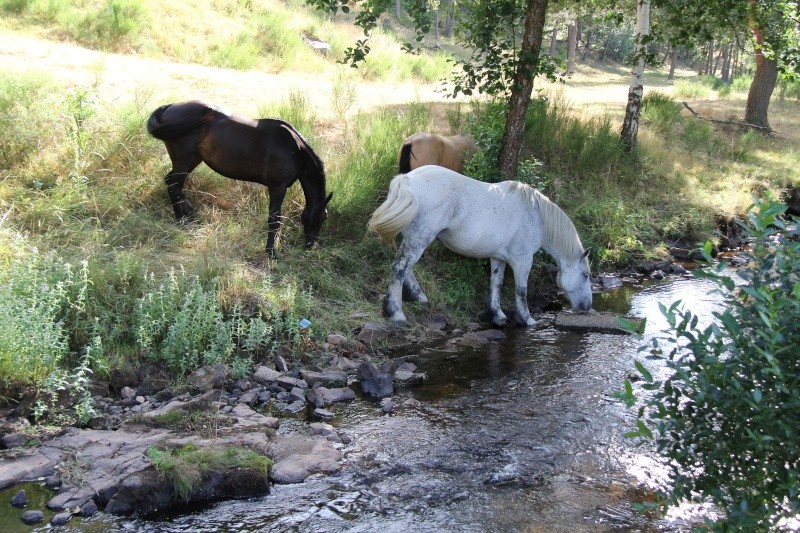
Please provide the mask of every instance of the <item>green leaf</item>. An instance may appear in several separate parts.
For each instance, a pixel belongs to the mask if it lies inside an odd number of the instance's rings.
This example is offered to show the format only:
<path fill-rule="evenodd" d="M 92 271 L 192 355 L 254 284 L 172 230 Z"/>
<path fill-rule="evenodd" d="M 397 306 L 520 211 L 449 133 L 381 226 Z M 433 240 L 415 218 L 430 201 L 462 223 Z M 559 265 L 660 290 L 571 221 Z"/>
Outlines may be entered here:
<path fill-rule="evenodd" d="M 651 431 L 645 424 L 642 420 L 637 420 L 636 425 L 639 431 L 640 435 L 649 439 L 653 439 L 653 435 Z"/>
<path fill-rule="evenodd" d="M 649 383 L 653 381 L 652 375 L 644 366 L 640 361 L 636 360 L 635 359 L 634 363 L 636 370 L 642 375 L 643 379 Z"/>

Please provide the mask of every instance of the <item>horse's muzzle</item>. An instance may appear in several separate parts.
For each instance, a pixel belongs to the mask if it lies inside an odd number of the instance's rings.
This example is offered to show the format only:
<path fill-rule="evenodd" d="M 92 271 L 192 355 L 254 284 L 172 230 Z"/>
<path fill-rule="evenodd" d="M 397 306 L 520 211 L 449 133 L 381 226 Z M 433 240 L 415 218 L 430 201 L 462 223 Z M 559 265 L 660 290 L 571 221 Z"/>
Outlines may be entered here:
<path fill-rule="evenodd" d="M 572 307 L 573 311 L 586 312 L 590 311 L 592 307 L 592 303 L 591 299 L 587 300 L 582 300 L 575 302 Z"/>

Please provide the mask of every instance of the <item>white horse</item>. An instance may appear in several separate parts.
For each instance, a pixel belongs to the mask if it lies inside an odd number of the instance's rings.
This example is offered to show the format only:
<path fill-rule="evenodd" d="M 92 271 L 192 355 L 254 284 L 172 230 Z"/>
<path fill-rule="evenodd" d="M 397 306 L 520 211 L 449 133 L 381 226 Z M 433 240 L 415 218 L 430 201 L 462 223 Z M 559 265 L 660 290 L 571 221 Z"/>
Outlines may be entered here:
<path fill-rule="evenodd" d="M 492 184 L 477 181 L 442 167 L 427 165 L 397 176 L 391 181 L 387 198 L 374 212 L 368 225 L 387 245 L 394 247 L 396 234 L 401 233 L 403 238 L 393 264 L 387 293 L 383 303 L 383 312 L 392 321 L 405 322 L 406 318 L 402 310 L 402 299 L 426 304 L 428 300 L 411 271 L 425 249 L 436 239 L 455 252 L 468 257 L 490 258 L 491 268 L 489 291 L 484 316 L 496 326 L 506 326 L 507 318 L 500 308 L 500 291 L 506 263 L 513 269 L 515 281 L 516 323 L 533 327 L 535 323 L 530 314 L 527 302 L 527 285 L 534 254 L 541 248 L 555 259 L 559 268 L 557 283 L 565 292 L 574 310 L 589 311 L 592 305 L 588 249 L 584 250 L 574 225 L 563 211 L 537 190 L 515 181 L 508 181 Z"/>

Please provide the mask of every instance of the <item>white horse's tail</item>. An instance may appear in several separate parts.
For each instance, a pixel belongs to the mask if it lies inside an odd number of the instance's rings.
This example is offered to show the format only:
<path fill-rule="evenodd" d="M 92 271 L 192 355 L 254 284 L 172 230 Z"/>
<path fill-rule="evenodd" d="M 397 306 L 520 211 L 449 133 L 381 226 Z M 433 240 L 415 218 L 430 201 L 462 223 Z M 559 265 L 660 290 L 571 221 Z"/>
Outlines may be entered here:
<path fill-rule="evenodd" d="M 376 233 L 386 245 L 394 249 L 396 236 L 415 218 L 419 210 L 419 201 L 409 186 L 409 179 L 407 175 L 401 174 L 392 179 L 386 200 L 374 211 L 368 224 L 368 229 Z"/>

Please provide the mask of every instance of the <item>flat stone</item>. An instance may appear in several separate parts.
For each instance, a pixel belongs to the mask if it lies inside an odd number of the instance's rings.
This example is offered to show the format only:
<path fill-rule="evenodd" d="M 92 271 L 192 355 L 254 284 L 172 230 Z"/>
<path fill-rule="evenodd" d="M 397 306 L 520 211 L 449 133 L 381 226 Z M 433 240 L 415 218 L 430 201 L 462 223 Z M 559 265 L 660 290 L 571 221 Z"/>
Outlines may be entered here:
<path fill-rule="evenodd" d="M 392 332 L 397 331 L 397 326 L 388 323 L 374 322 L 366 322 L 363 326 L 357 337 L 357 340 L 366 344 L 372 344 L 384 341 L 389 338 Z"/>
<path fill-rule="evenodd" d="M 572 313 L 562 312 L 557 315 L 554 322 L 555 327 L 566 330 L 575 331 L 594 332 L 614 334 L 629 334 L 626 330 L 622 328 L 617 319 L 619 316 L 609 313 Z M 637 325 L 641 323 L 641 319 L 633 317 L 619 317 L 629 321 L 636 323 Z"/>
<path fill-rule="evenodd" d="M 60 526 L 65 524 L 72 518 L 72 513 L 68 512 L 62 512 L 54 515 L 50 521 L 50 525 L 55 526 Z"/>
<path fill-rule="evenodd" d="M 22 522 L 29 525 L 40 523 L 44 520 L 44 515 L 42 511 L 38 510 L 29 510 L 22 513 L 21 518 Z"/>
<path fill-rule="evenodd" d="M 23 445 L 27 440 L 27 436 L 22 433 L 11 433 L 3 436 L 0 440 L 5 448 L 10 449 L 19 447 Z"/>
<path fill-rule="evenodd" d="M 259 366 L 256 370 L 252 377 L 257 382 L 264 385 L 267 385 L 276 381 L 283 375 L 280 371 L 270 368 L 266 366 Z"/>
<path fill-rule="evenodd" d="M 277 441 L 273 445 L 273 450 L 276 461 L 273 465 L 270 476 L 275 483 L 287 484 L 303 482 L 310 475 L 318 473 L 330 474 L 341 470 L 339 462 L 341 458 L 341 453 L 333 447 L 328 440 L 320 436 L 314 438 L 290 437 Z"/>
<path fill-rule="evenodd" d="M 351 389 L 346 387 L 334 388 L 318 387 L 309 391 L 308 396 L 309 401 L 317 407 L 324 407 L 332 403 L 342 402 L 355 400 L 356 398 L 355 392 Z"/>
<path fill-rule="evenodd" d="M 335 413 L 329 410 L 322 408 L 316 408 L 313 413 L 314 417 L 318 418 L 322 420 L 331 420 L 335 417 Z"/>
<path fill-rule="evenodd" d="M 304 389 L 308 389 L 308 383 L 304 380 L 296 378 L 289 376 L 281 375 L 276 381 L 277 385 L 284 389 L 284 390 L 289 391 L 296 387 Z"/>
<path fill-rule="evenodd" d="M 338 370 L 330 370 L 319 372 L 308 370 L 302 370 L 300 373 L 301 377 L 307 382 L 310 387 L 313 387 L 318 384 L 328 387 L 343 387 L 347 385 L 347 375 L 344 371 Z"/>

